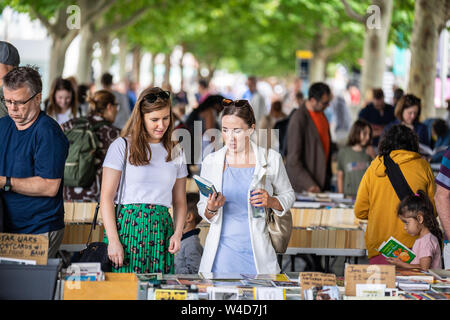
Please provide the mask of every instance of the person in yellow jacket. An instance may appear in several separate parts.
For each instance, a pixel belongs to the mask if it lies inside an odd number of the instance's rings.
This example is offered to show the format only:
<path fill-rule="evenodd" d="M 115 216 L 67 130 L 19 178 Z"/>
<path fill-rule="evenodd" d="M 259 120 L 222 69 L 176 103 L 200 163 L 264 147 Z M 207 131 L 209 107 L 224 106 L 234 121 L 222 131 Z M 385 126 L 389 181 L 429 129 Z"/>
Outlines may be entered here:
<path fill-rule="evenodd" d="M 370 264 L 389 264 L 386 260 L 377 250 L 381 244 L 392 236 L 408 247 L 412 247 L 417 237 L 410 236 L 405 230 L 402 222 L 397 215 L 397 208 L 400 201 L 385 171 L 384 155 L 390 155 L 393 161 L 398 164 L 409 186 L 415 194 L 419 189 L 425 190 L 430 199 L 434 199 L 435 187 L 434 176 L 428 162 L 420 156 L 417 135 L 408 127 L 401 125 L 394 125 L 383 137 L 379 145 L 378 156 L 374 159 L 362 178 L 357 194 L 354 210 L 357 219 L 367 220 L 367 229 L 365 235 L 365 239 Z"/>

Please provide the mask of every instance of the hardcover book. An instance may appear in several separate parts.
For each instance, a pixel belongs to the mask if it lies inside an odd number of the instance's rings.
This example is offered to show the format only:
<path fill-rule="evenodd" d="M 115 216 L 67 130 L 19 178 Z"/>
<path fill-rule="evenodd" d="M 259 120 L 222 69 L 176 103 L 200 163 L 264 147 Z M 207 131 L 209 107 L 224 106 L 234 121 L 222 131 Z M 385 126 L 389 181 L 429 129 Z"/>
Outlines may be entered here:
<path fill-rule="evenodd" d="M 211 182 L 204 178 L 197 175 L 194 175 L 193 177 L 199 189 L 203 196 L 207 197 L 215 192 L 217 193 L 217 192 L 214 186 Z"/>

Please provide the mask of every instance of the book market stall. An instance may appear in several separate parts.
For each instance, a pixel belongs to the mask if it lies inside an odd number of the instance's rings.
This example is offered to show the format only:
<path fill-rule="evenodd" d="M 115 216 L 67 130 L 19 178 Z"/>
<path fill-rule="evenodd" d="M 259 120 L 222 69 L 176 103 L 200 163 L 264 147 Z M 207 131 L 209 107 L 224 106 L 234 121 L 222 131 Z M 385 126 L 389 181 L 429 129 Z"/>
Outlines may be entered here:
<path fill-rule="evenodd" d="M 0 234 L 0 282 L 5 285 L 0 286 L 0 299 L 111 300 L 239 300 L 243 301 L 264 300 L 448 300 L 450 296 L 450 271 L 435 269 L 426 271 L 400 269 L 392 265 L 378 265 L 358 264 L 358 258 L 367 256 L 364 240 L 365 222 L 354 218 L 352 202 L 332 194 L 324 194 L 314 198 L 310 195 L 297 195 L 297 200 L 292 210 L 293 228 L 288 248 L 285 255 L 292 257 L 299 255 L 312 254 L 325 257 L 325 272 L 296 272 L 292 263 L 290 272 L 282 268 L 281 274 L 224 274 L 210 273 L 188 274 L 144 274 L 103 272 L 99 263 L 71 263 L 63 265 L 61 259 L 47 259 L 47 253 L 44 249 L 46 238 L 39 236 Z M 62 250 L 78 252 L 85 248 L 97 203 L 65 202 L 65 220 L 66 226 Z M 409 250 L 401 250 L 401 244 L 390 238 L 379 248 L 385 255 L 398 255 Z M 340 256 L 346 257 L 341 276 L 332 272 L 332 260 Z M 102 241 L 103 233 L 102 220 L 100 214 L 97 218 L 97 227 L 93 230 L 92 241 Z M 210 226 L 201 221 L 199 238 L 203 246 Z M 195 184 L 190 187 L 195 189 Z"/>

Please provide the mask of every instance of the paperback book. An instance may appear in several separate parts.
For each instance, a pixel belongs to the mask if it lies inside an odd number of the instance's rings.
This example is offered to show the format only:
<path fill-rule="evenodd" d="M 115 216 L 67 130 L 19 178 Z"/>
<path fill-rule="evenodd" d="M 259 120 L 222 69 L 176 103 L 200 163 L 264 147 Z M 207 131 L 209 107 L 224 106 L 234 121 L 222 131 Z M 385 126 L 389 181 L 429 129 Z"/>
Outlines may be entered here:
<path fill-rule="evenodd" d="M 388 240 L 382 243 L 378 249 L 379 252 L 384 256 L 388 258 L 398 258 L 402 261 L 407 263 L 411 263 L 411 262 L 416 256 L 411 250 L 395 238 L 391 236 Z"/>

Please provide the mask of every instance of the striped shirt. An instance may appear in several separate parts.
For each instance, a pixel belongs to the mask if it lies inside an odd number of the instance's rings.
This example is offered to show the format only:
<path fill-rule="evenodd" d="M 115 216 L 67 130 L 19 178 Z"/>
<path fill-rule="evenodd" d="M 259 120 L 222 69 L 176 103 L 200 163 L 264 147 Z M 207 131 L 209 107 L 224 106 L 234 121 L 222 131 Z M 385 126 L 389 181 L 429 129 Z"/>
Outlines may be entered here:
<path fill-rule="evenodd" d="M 442 159 L 440 170 L 436 178 L 436 183 L 441 186 L 447 189 L 448 190 L 450 190 L 450 146 L 449 146 L 446 151 Z"/>

